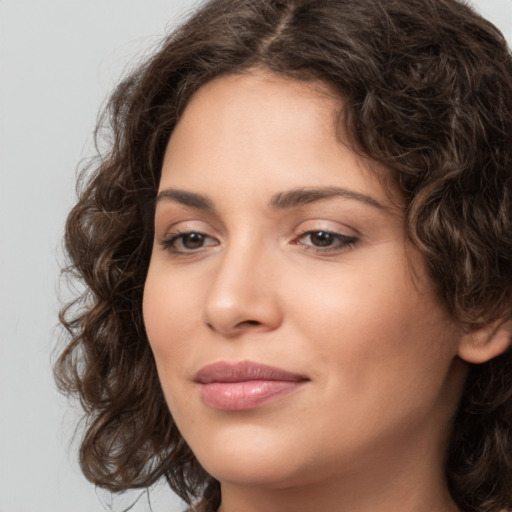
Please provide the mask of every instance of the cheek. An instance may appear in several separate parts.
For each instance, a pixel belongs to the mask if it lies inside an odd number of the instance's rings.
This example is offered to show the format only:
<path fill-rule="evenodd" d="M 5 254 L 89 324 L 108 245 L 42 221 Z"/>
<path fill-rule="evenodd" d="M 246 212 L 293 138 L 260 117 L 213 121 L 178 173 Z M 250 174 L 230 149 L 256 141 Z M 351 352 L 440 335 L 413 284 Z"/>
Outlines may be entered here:
<path fill-rule="evenodd" d="M 144 321 L 147 334 L 161 378 L 164 372 L 173 375 L 172 368 L 180 365 L 181 360 L 190 348 L 190 342 L 193 330 L 197 328 L 198 321 L 201 317 L 201 308 L 199 298 L 191 283 L 182 282 L 179 278 L 170 278 L 156 266 L 150 267 L 144 289 L 143 308 Z"/>
<path fill-rule="evenodd" d="M 423 287 L 420 293 L 413 283 L 407 266 L 398 255 L 391 261 L 397 261 L 395 265 L 388 264 L 384 268 L 377 264 L 347 266 L 327 276 L 311 273 L 305 275 L 301 284 L 302 290 L 313 290 L 305 294 L 296 289 L 291 291 L 288 301 L 294 312 L 295 328 L 310 345 L 309 349 L 319 363 L 334 370 L 328 373 L 331 379 L 355 395 L 365 389 L 378 391 L 387 383 L 391 386 L 403 387 L 404 379 L 420 386 L 426 386 L 441 373 L 446 372 L 456 352 L 455 338 L 448 315 L 430 292 Z"/>
<path fill-rule="evenodd" d="M 190 283 L 180 281 L 179 277 L 171 278 L 157 263 L 150 267 L 144 289 L 143 308 L 144 321 L 148 339 L 154 356 L 158 374 L 166 401 L 175 421 L 180 422 L 187 413 L 191 398 L 191 390 L 183 384 L 188 382 L 190 377 L 186 372 L 190 358 L 197 347 L 190 341 L 194 339 L 194 331 L 197 327 L 200 314 L 197 294 Z"/>

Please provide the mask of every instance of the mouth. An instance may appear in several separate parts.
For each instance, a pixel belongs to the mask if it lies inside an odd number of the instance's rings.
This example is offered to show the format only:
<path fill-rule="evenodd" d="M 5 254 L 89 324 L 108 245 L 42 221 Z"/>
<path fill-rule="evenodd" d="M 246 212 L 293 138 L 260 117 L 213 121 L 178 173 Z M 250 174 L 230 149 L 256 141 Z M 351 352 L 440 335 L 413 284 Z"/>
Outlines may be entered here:
<path fill-rule="evenodd" d="M 230 411 L 238 411 L 252 409 L 273 401 L 297 390 L 310 380 L 306 376 L 263 364 L 248 361 L 234 363 L 220 362 L 205 366 L 196 374 L 194 380 L 200 387 L 201 396 L 205 404 L 215 409 Z"/>

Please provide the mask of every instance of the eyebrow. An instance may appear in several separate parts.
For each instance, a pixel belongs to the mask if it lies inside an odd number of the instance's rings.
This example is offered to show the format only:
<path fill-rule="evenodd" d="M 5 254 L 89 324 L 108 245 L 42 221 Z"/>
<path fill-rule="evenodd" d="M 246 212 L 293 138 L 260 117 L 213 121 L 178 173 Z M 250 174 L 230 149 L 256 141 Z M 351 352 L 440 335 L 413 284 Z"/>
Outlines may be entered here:
<path fill-rule="evenodd" d="M 213 201 L 203 195 L 191 192 L 169 188 L 170 189 L 165 189 L 159 192 L 156 199 L 156 203 L 164 201 L 171 201 L 199 210 L 205 210 L 214 211 L 215 209 Z"/>
<path fill-rule="evenodd" d="M 340 197 L 359 201 L 379 209 L 387 209 L 385 206 L 371 196 L 347 189 L 338 187 L 322 187 L 320 188 L 301 188 L 279 193 L 272 197 L 269 203 L 270 207 L 274 209 L 286 209 L 300 206 L 318 201 L 335 197 Z"/>
<path fill-rule="evenodd" d="M 322 200 L 337 197 L 359 201 L 376 208 L 387 210 L 385 206 L 371 196 L 347 189 L 338 187 L 310 187 L 306 188 L 299 188 L 275 194 L 269 201 L 269 208 L 279 210 L 295 208 L 301 206 Z M 215 207 L 213 201 L 204 195 L 177 189 L 168 188 L 159 192 L 156 201 L 158 203 L 162 201 L 172 201 L 194 209 L 201 210 L 215 211 Z"/>

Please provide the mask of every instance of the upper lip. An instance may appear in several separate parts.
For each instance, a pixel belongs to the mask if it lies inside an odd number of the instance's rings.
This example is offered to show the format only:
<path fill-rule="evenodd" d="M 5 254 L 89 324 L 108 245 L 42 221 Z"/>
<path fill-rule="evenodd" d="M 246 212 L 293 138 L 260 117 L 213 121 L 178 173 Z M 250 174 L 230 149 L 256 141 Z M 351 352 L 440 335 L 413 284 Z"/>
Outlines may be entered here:
<path fill-rule="evenodd" d="M 194 381 L 201 384 L 207 384 L 215 382 L 223 382 L 227 383 L 257 380 L 288 381 L 297 382 L 309 380 L 306 376 L 263 364 L 251 361 L 231 362 L 221 361 L 206 366 L 200 369 L 194 377 Z"/>

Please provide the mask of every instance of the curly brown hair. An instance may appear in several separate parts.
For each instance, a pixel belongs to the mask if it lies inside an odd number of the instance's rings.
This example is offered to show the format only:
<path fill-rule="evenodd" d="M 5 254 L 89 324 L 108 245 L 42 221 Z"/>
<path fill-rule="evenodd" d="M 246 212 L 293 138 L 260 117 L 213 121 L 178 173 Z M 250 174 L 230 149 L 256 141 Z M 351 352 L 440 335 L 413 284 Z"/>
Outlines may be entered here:
<path fill-rule="evenodd" d="M 201 7 L 185 24 L 164 40 L 156 53 L 117 87 L 98 125 L 97 137 L 106 140 L 108 148 L 82 176 L 78 202 L 68 217 L 65 240 L 70 262 L 67 271 L 83 282 L 85 291 L 62 310 L 60 318 L 67 331 L 67 343 L 55 365 L 55 374 L 61 390 L 79 396 L 88 421 L 80 452 L 81 467 L 86 477 L 96 485 L 115 491 L 149 486 L 163 477 L 177 494 L 191 504 L 199 498 L 203 510 L 215 510 L 220 500 L 219 484 L 201 468 L 174 424 L 162 392 L 142 317 L 142 295 L 152 247 L 154 206 L 165 148 L 175 125 L 194 92 L 217 76 L 244 72 L 257 65 L 295 80 L 322 81 L 335 89 L 344 105 L 340 119 L 354 149 L 389 168 L 405 199 L 406 228 L 411 241 L 420 249 L 450 313 L 469 328 L 512 317 L 512 56 L 500 31 L 458 0 L 212 0 Z M 447 477 L 454 500 L 464 511 L 495 512 L 512 507 L 512 357 L 508 352 L 482 365 L 472 365 L 454 425 L 446 466 Z"/>

